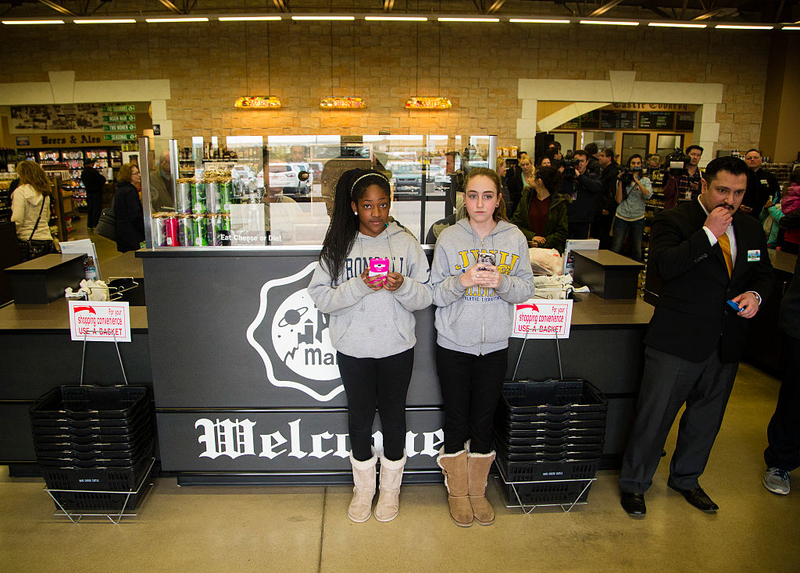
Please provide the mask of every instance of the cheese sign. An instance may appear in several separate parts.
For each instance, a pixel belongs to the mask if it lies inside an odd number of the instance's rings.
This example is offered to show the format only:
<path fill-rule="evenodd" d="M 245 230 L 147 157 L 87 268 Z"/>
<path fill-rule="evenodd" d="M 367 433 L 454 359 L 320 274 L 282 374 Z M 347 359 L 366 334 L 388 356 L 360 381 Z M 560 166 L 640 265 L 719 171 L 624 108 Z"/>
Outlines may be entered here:
<path fill-rule="evenodd" d="M 524 303 L 515 305 L 515 310 L 512 337 L 521 338 L 569 338 L 573 300 L 562 300 L 530 299 Z"/>
<path fill-rule="evenodd" d="M 69 317 L 71 340 L 75 341 L 106 342 L 131 342 L 131 335 L 129 302 L 91 301 L 69 300 Z"/>

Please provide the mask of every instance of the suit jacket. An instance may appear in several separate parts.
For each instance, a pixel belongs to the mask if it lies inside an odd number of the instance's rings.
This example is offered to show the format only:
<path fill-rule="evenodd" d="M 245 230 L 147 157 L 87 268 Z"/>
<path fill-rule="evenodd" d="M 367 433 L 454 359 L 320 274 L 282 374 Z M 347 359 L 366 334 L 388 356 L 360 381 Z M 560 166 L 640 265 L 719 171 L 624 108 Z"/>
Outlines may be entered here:
<path fill-rule="evenodd" d="M 772 284 L 772 267 L 768 254 L 765 234 L 756 220 L 738 211 L 733 216 L 733 227 L 737 245 L 737 255 L 732 276 L 728 277 L 724 256 L 718 243 L 712 247 L 703 228 L 706 215 L 699 201 L 695 200 L 658 214 L 652 226 L 649 254 L 651 272 L 655 271 L 663 282 L 658 302 L 645 339 L 646 345 L 693 362 L 701 362 L 709 357 L 719 346 L 723 363 L 737 362 L 745 345 L 748 319 L 740 318 L 727 304 L 728 300 L 747 291 L 757 291 L 765 301 Z"/>

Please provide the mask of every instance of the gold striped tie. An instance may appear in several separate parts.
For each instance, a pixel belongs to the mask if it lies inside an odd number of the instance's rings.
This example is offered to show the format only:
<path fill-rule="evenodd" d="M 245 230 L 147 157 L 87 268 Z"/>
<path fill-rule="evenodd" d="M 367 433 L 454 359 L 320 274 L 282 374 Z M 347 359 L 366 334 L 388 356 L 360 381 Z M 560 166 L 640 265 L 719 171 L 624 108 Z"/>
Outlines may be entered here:
<path fill-rule="evenodd" d="M 729 277 L 730 278 L 732 274 L 733 266 L 733 262 L 731 254 L 730 240 L 726 233 L 723 233 L 718 239 L 719 244 L 724 256 L 725 261 Z"/>

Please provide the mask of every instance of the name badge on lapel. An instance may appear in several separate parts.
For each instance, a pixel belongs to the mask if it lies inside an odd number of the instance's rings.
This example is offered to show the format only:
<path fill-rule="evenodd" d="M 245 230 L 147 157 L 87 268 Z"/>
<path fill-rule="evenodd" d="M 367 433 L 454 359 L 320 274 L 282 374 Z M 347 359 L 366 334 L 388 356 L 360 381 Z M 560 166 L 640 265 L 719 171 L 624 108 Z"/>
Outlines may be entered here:
<path fill-rule="evenodd" d="M 757 262 L 761 260 L 761 251 L 757 249 L 755 250 L 748 250 L 747 254 L 747 258 L 748 262 Z"/>

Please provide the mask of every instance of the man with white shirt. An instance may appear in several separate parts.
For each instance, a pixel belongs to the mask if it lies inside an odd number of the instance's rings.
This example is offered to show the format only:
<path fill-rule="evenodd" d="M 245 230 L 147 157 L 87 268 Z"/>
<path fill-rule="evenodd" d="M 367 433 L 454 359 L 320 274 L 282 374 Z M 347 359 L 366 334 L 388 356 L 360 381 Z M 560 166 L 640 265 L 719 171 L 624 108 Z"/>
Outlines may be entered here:
<path fill-rule="evenodd" d="M 722 157 L 710 162 L 705 171 L 701 194 L 695 200 L 661 212 L 653 222 L 650 244 L 651 272 L 656 272 L 663 282 L 657 305 L 645 338 L 645 364 L 636 415 L 623 461 L 620 479 L 621 505 L 631 516 L 643 516 L 646 511 L 644 494 L 651 485 L 668 433 L 681 407 L 685 404 L 667 486 L 680 493 L 695 507 L 708 513 L 716 512 L 718 507 L 699 486 L 698 479 L 703 472 L 720 426 L 746 340 L 748 320 L 758 312 L 762 297 L 769 292 L 772 281 L 772 268 L 763 231 L 755 219 L 738 212 L 747 184 L 747 166 L 740 158 Z M 728 301 L 739 305 L 736 311 Z"/>

